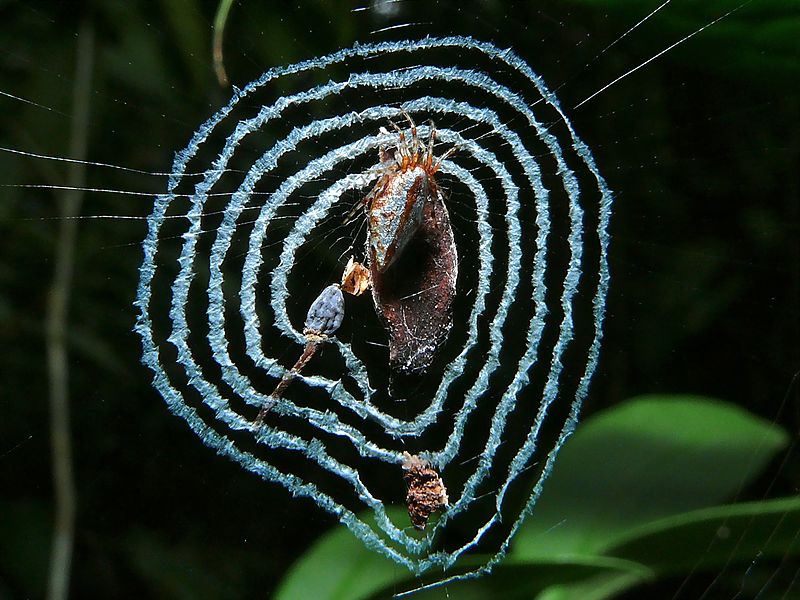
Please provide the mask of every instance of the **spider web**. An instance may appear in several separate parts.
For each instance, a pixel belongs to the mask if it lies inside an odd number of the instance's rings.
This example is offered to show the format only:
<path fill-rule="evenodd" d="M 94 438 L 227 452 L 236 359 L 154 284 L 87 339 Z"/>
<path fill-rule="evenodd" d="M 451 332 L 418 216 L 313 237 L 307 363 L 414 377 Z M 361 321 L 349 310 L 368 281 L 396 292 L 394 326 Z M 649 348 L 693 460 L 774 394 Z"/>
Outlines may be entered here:
<path fill-rule="evenodd" d="M 137 304 L 141 310 L 137 330 L 143 337 L 144 363 L 155 372 L 154 384 L 172 411 L 184 419 L 204 443 L 252 472 L 285 486 L 293 495 L 306 496 L 334 515 L 368 546 L 420 575 L 434 566 L 449 567 L 504 521 L 506 492 L 544 451 L 536 445 L 550 407 L 559 397 L 571 407 L 527 500 L 515 514 L 491 560 L 469 576 L 487 571 L 505 555 L 510 539 L 532 510 L 559 449 L 572 431 L 597 363 L 609 276 L 607 258 L 611 195 L 588 150 L 575 133 L 554 97 L 530 67 L 512 52 L 464 36 L 358 45 L 330 55 L 269 71 L 234 95 L 229 103 L 202 125 L 183 152 L 177 154 L 166 194 L 157 199 L 145 244 Z M 437 128 L 438 139 L 455 146 L 499 181 L 505 197 L 491 199 L 482 183 L 454 159 L 445 161 L 440 171 L 465 185 L 472 202 L 479 239 L 477 256 L 464 255 L 465 263 L 477 265 L 477 282 L 463 348 L 442 373 L 440 383 L 425 409 L 405 421 L 381 410 L 373 399 L 369 370 L 347 341 L 335 341 L 341 363 L 363 395 L 355 398 L 339 380 L 319 376 L 300 376 L 312 388 L 323 388 L 348 418 L 335 411 L 297 404 L 294 391 L 277 406 L 281 419 L 262 428 L 233 406 L 193 356 L 186 310 L 198 262 L 208 261 L 208 341 L 222 381 L 245 404 L 258 408 L 269 400 L 230 358 L 223 290 L 226 258 L 237 229 L 237 222 L 250 204 L 258 214 L 251 227 L 247 251 L 241 268 L 239 310 L 249 361 L 272 378 L 280 378 L 287 372 L 277 359 L 262 352 L 262 331 L 257 309 L 266 232 L 277 211 L 307 183 L 316 181 L 352 158 L 373 155 L 385 140 L 377 133 L 360 137 L 352 128 L 366 125 L 373 130 L 403 111 L 419 119 L 457 117 L 461 129 Z M 478 322 L 486 313 L 490 286 L 504 285 L 488 329 L 488 348 L 476 376 L 452 417 L 452 428 L 442 448 L 428 448 L 418 453 L 447 477 L 449 465 L 460 457 L 467 424 L 480 404 L 489 401 L 490 378 L 500 366 L 504 330 L 511 305 L 522 305 L 529 324 L 515 372 L 485 423 L 489 433 L 476 469 L 423 539 L 409 534 L 387 516 L 386 502 L 398 504 L 400 498 L 380 498 L 361 479 L 362 462 L 379 460 L 397 473 L 404 461 L 404 446 L 383 447 L 361 428 L 364 420 L 377 424 L 392 440 L 423 439 L 428 428 L 442 417 L 443 405 L 454 402 L 453 383 L 463 372 L 479 337 Z M 283 95 L 250 118 L 241 118 L 230 129 L 217 158 L 189 196 L 168 318 L 173 322 L 167 341 L 177 349 L 176 361 L 184 369 L 186 381 L 212 410 L 215 422 L 204 419 L 172 383 L 152 332 L 151 287 L 156 274 L 161 230 L 188 165 L 200 148 L 240 104 L 277 79 L 370 58 L 371 70 L 350 72 L 346 78 Z M 282 118 L 287 108 L 325 101 L 345 90 L 369 89 L 373 105 L 297 125 L 254 160 L 225 206 L 208 257 L 198 255 L 198 234 L 203 230 L 204 211 L 222 176 L 228 173 L 237 150 L 247 136 Z M 269 300 L 277 329 L 283 337 L 303 345 L 303 335 L 293 327 L 286 308 L 290 301 L 287 280 L 291 277 L 297 251 L 313 240 L 316 227 L 347 192 L 362 190 L 376 177 L 369 172 L 346 173 L 324 189 L 313 202 L 299 201 L 302 211 L 285 234 L 277 267 L 270 272 Z M 449 523 L 472 508 L 481 485 L 500 462 L 494 459 L 533 367 L 537 362 L 550 362 L 541 397 L 526 434 L 508 464 L 494 495 L 495 513 L 449 552 L 436 548 Z M 597 213 L 590 316 L 595 334 L 587 349 L 585 367 L 572 397 L 559 390 L 563 356 L 573 336 L 575 313 L 572 308 L 584 265 L 584 207 L 580 204 L 581 188 L 573 169 L 584 168 L 595 184 L 594 194 L 583 191 L 582 201 Z M 569 255 L 560 292 L 560 322 L 549 360 L 540 345 L 549 320 L 559 314 L 547 306 L 548 237 L 551 235 L 551 194 L 542 181 L 541 157 L 537 161 L 526 146 L 525 139 L 534 136 L 546 148 L 566 200 Z M 268 459 L 242 449 L 228 432 L 247 432 L 259 446 L 301 453 L 310 461 L 349 484 L 361 503 L 375 513 L 377 532 L 334 496 L 323 491 L 313 481 L 275 468 Z M 275 169 L 282 157 L 305 142 L 336 132 L 342 143 L 308 162 L 265 195 L 254 196 L 257 184 Z M 478 92 L 485 104 L 479 106 L 459 98 L 409 94 L 399 105 L 380 104 L 382 90 L 413 90 L 419 84 L 455 84 L 453 89 L 467 88 L 466 98 Z M 504 212 L 504 232 L 507 239 L 506 271 L 494 272 L 493 235 L 486 216 L 492 211 Z M 454 60 L 477 53 L 496 73 L 453 66 L 420 64 L 432 50 L 446 50 Z M 508 148 L 521 173 L 515 177 L 493 151 L 480 143 L 487 138 L 464 136 L 471 126 L 487 126 L 494 141 Z M 323 434 L 346 440 L 358 456 L 350 465 L 330 453 Z M 510 69 L 539 98 L 531 101 L 494 78 Z M 554 133 L 555 123 L 544 126 L 531 109 L 540 103 L 551 111 L 567 133 L 561 144 Z M 310 438 L 293 434 L 281 428 L 282 421 L 297 418 L 317 429 Z M 415 62 L 406 68 L 379 70 L 376 59 L 408 55 Z M 518 112 L 523 129 L 520 133 L 505 123 L 491 105 Z M 530 298 L 518 292 L 523 262 L 532 261 Z M 532 227 L 523 235 L 520 217 L 524 215 Z M 419 135 L 429 136 L 428 127 L 422 126 Z"/>
<path fill-rule="evenodd" d="M 572 408 L 594 339 L 593 292 L 599 288 L 599 190 L 558 115 L 531 82 L 500 60 L 433 48 L 396 57 L 393 52 L 283 75 L 241 96 L 188 161 L 160 224 L 149 308 L 161 384 L 175 387 L 174 407 L 231 458 L 245 460 L 260 476 L 285 480 L 299 496 L 326 495 L 329 514 L 348 514 L 353 528 L 415 569 L 442 565 L 480 534 L 475 551 L 501 551 L 528 499 L 534 498 Z M 782 54 L 764 38 L 757 44 L 728 12 L 738 4 L 708 4 L 706 20 L 667 27 L 686 16 L 683 3 L 670 1 L 636 11 L 542 4 L 512 13 L 459 6 L 451 10 L 409 2 L 370 5 L 355 38 L 412 40 L 464 31 L 519 52 L 540 73 L 598 159 L 615 192 L 612 286 L 601 373 L 592 386 L 591 411 L 641 391 L 692 389 L 731 399 L 793 431 L 791 371 L 796 368 L 796 242 L 777 233 L 797 225 L 794 141 L 773 131 L 792 132 L 794 92 L 766 69 L 756 77 L 740 57 L 755 49 L 777 65 Z M 218 463 L 151 400 L 141 369 L 126 378 L 108 365 L 136 365 L 129 309 L 144 228 L 139 221 L 164 187 L 151 185 L 202 119 L 228 100 L 180 78 L 153 83 L 166 67 L 141 60 L 121 27 L 112 27 L 105 41 L 101 71 L 110 86 L 94 84 L 91 160 L 70 162 L 56 132 L 68 128 L 70 78 L 72 41 L 54 53 L 42 33 L 41 54 L 12 42 L 4 53 L 6 115 L 2 182 L 13 217 L 3 241 L 7 263 L 28 276 L 2 281 L 3 337 L 9 362 L 2 370 L 10 408 L 0 430 L 9 442 L 1 453 L 9 472 L 2 499 L 47 496 L 49 470 L 27 458 L 48 414 L 30 399 L 44 397 L 43 377 L 29 357 L 42 353 L 35 326 L 50 278 L 52 190 L 64 182 L 47 170 L 81 163 L 88 168 L 87 215 L 81 223 L 74 306 L 73 385 L 77 434 L 83 441 L 79 498 L 106 507 L 78 514 L 81 526 L 124 539 L 133 509 L 165 518 L 158 529 L 181 538 L 176 512 L 199 524 L 208 516 L 195 507 L 235 501 L 212 514 L 225 516 L 228 537 L 257 538 L 259 526 L 279 523 L 282 566 L 327 520 L 305 514 L 308 502 L 285 502 L 283 491 Z M 419 387 L 390 393 L 384 337 L 370 302 L 348 302 L 344 327 L 307 368 L 268 421 L 277 438 L 260 438 L 249 425 L 260 403 L 297 357 L 302 341 L 296 329 L 315 294 L 339 277 L 346 256 L 363 252 L 363 223 L 347 225 L 345 215 L 369 187 L 377 129 L 412 103 L 422 133 L 429 117 L 446 136 L 436 154 L 456 143 L 463 148 L 447 163 L 442 178 L 461 256 L 456 326 L 430 378 Z M 534 453 L 503 495 L 508 474 L 536 419 L 565 317 L 561 299 L 572 259 L 569 199 L 550 151 L 524 116 L 483 90 L 437 75 L 412 83 L 414 68 L 449 69 L 482 73 L 518 94 L 561 145 L 566 163 L 580 182 L 584 226 L 580 277 L 573 301 L 573 335 Z M 259 36 L 274 34 L 253 4 L 238 3 L 231 14 L 246 24 L 229 29 L 226 60 L 247 62 L 245 82 L 267 64 L 290 63 L 351 43 L 355 32 L 341 30 L 333 43 L 318 10 L 306 36 L 287 26 L 296 43 L 277 42 L 264 51 Z M 404 494 L 398 457 L 405 450 L 439 460 L 454 506 L 462 498 L 462 511 L 437 516 L 423 536 L 409 530 L 407 516 L 394 510 Z M 306 132 L 263 173 L 236 217 L 227 206 L 256 160 L 298 126 L 333 118 L 348 120 L 350 131 Z M 520 384 L 489 470 L 468 500 L 463 494 L 490 441 L 491 423 L 520 371 L 533 321 L 541 328 L 536 357 Z M 759 550 L 743 572 L 737 596 L 766 597 L 783 582 L 787 598 L 797 581 L 792 555 L 777 563 Z M 330 80 L 343 85 L 333 94 L 293 105 L 242 139 L 220 173 L 212 168 L 237 126 L 288 95 L 325 87 Z M 505 126 L 542 170 L 551 230 L 541 262 L 536 197 L 522 161 L 496 132 Z M 261 247 L 248 251 L 262 205 L 298 170 L 344 145 L 356 144 L 297 188 L 283 188 L 286 197 L 261 226 Z M 702 572 L 665 581 L 677 597 L 721 595 L 739 567 L 733 562 L 709 579 Z M 759 496 L 796 493 L 795 446 L 754 492 Z M 171 307 L 185 241 L 193 234 L 197 243 L 184 306 Z M 146 29 L 166 45 L 154 45 L 165 58 L 178 48 L 171 25 L 154 15 Z M 351 73 L 394 73 L 394 88 L 346 86 Z M 52 30 L 51 14 L 14 2 L 25 9 L 12 19 Z M 110 463 L 118 476 L 114 493 L 97 494 L 85 479 L 104 479 Z M 174 340 L 187 349 L 181 357 L 172 341 L 172 312 L 185 318 L 186 336 Z M 710 327 L 697 324 L 725 304 L 732 281 L 740 294 Z M 86 587 L 85 561 L 75 562 L 76 586 Z M 214 391 L 217 403 L 210 407 L 195 386 Z M 534 289 L 535 265 L 544 266 L 544 286 Z M 126 50 L 135 58 L 127 75 L 119 68 Z M 71 37 L 73 23 L 60 15 L 58 30 Z M 215 179 L 199 207 L 196 187 Z M 125 22 L 104 6 L 96 9 L 112 23 Z M 386 518 L 374 523 L 369 505 L 383 507 Z M 167 455 L 156 470 L 141 457 Z M 296 222 L 309 229 L 289 244 Z M 248 285 L 243 284 L 246 260 L 254 261 Z M 519 275 L 509 256 L 520 246 Z M 324 465 L 306 455 L 325 449 Z M 711 553 L 717 537 L 697 541 Z M 500 127 L 479 117 L 495 111 Z M 192 460 L 192 476 L 181 478 L 181 469 Z M 139 491 L 122 503 L 119 489 Z M 417 554 L 393 538 L 404 534 Z M 310 5 L 296 2 L 292 10 L 306 14 Z M 92 355 L 92 336 L 106 345 Z M 512 243 L 513 227 L 528 245 Z M 275 544 L 271 527 L 261 546 Z M 118 450 L 105 453 L 112 433 Z M 440 111 L 432 100 L 452 102 Z M 788 407 L 774 407 L 785 393 Z M 475 384 L 486 377 L 483 396 Z M 246 555 L 264 557 L 250 545 Z M 390 28 L 399 13 L 403 27 Z M 753 498 L 750 488 L 735 499 Z"/>

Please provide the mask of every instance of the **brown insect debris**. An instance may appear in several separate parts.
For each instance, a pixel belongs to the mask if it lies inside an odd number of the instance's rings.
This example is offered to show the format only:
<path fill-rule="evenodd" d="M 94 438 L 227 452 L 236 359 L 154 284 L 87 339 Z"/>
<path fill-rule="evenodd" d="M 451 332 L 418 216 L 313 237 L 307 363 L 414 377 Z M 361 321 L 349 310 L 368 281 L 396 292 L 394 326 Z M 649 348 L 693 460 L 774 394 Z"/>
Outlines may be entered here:
<path fill-rule="evenodd" d="M 333 284 L 325 288 L 314 301 L 308 311 L 303 331 L 306 341 L 303 353 L 292 368 L 285 373 L 283 377 L 267 400 L 261 408 L 254 422 L 255 427 L 261 426 L 267 414 L 281 397 L 285 391 L 315 354 L 318 348 L 332 335 L 337 331 L 342 322 L 344 314 L 344 299 L 339 285 Z"/>
<path fill-rule="evenodd" d="M 351 257 L 348 262 L 342 277 L 341 290 L 355 296 L 359 296 L 369 289 L 371 283 L 369 270 Z"/>
<path fill-rule="evenodd" d="M 405 472 L 403 477 L 408 487 L 406 502 L 409 515 L 413 526 L 420 531 L 424 529 L 431 514 L 447 506 L 449 502 L 445 486 L 439 474 L 430 465 L 427 461 L 406 452 L 403 467 Z"/>

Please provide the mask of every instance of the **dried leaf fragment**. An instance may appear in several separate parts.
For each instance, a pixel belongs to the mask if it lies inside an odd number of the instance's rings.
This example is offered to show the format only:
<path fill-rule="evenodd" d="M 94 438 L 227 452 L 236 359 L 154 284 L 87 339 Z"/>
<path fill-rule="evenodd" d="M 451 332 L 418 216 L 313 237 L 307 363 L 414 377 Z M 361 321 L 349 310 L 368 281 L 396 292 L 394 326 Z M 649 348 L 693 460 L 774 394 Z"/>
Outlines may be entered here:
<path fill-rule="evenodd" d="M 447 506 L 449 502 L 445 486 L 439 474 L 430 465 L 427 461 L 406 452 L 404 454 L 405 460 L 403 464 L 404 474 L 404 479 L 408 487 L 406 502 L 409 515 L 413 526 L 420 531 L 424 529 L 431 514 Z"/>
<path fill-rule="evenodd" d="M 406 245 L 401 256 L 384 272 L 379 271 L 377 260 L 370 260 L 373 298 L 378 315 L 389 333 L 389 360 L 392 373 L 421 374 L 426 371 L 447 339 L 452 326 L 453 311 L 458 273 L 458 255 L 448 213 L 441 192 L 425 198 L 422 210 L 423 219 L 418 229 Z"/>
<path fill-rule="evenodd" d="M 351 256 L 347 264 L 342 277 L 341 289 L 345 292 L 355 296 L 359 296 L 369 289 L 370 285 L 370 271 L 360 263 L 354 261 Z"/>
<path fill-rule="evenodd" d="M 320 346 L 337 331 L 341 324 L 344 316 L 344 298 L 338 284 L 332 284 L 323 289 L 311 305 L 308 311 L 303 330 L 306 341 L 303 353 L 292 368 L 286 372 L 272 393 L 261 408 L 254 423 L 257 428 L 261 426 L 267 414 L 306 365 L 313 357 Z"/>

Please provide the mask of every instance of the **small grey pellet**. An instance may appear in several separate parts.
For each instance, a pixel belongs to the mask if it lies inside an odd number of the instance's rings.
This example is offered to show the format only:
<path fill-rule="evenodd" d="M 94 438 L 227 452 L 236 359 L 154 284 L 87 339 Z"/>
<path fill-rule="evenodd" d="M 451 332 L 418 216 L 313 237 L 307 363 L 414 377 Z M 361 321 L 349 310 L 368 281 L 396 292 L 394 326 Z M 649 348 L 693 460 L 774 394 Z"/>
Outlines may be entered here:
<path fill-rule="evenodd" d="M 327 287 L 323 290 L 312 304 L 308 312 L 305 323 L 305 331 L 322 335 L 331 335 L 337 331 L 342 322 L 344 314 L 344 298 L 339 286 L 334 284 Z"/>

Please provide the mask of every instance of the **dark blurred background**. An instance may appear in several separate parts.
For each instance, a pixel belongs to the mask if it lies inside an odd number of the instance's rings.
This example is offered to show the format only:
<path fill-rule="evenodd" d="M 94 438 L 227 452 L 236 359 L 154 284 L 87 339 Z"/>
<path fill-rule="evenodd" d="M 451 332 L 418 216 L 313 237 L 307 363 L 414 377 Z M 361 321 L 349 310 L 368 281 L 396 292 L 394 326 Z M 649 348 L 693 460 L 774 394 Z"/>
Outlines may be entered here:
<path fill-rule="evenodd" d="M 739 5 L 738 1 L 674 2 L 616 44 L 608 47 L 659 3 L 579 0 L 526 3 L 476 2 L 396 2 L 387 10 L 351 11 L 369 2 L 241 2 L 233 3 L 225 30 L 224 61 L 230 81 L 241 86 L 267 69 L 382 36 L 370 32 L 399 23 L 413 23 L 394 37 L 464 33 L 516 49 L 557 93 L 580 136 L 589 144 L 616 198 L 612 228 L 612 287 L 601 364 L 584 411 L 587 415 L 642 392 L 699 393 L 731 401 L 797 435 L 800 418 L 796 374 L 800 366 L 800 156 L 800 13 L 795 2 L 770 0 L 749 3 L 576 109 L 577 104 L 607 83 Z M 78 505 L 71 589 L 73 598 L 266 598 L 293 561 L 334 521 L 315 507 L 261 481 L 205 448 L 183 423 L 167 411 L 140 362 L 133 303 L 144 221 L 103 218 L 79 220 L 66 341 L 69 350 L 71 423 Z M 230 90 L 217 83 L 212 62 L 213 0 L 34 2 L 0 0 L 0 91 L 29 101 L 0 96 L 0 147 L 63 157 L 70 152 L 78 32 L 92 29 L 95 39 L 89 98 L 86 159 L 163 173 L 198 125 L 228 99 Z M 68 185 L 68 163 L 0 153 L 0 598 L 44 597 L 53 513 L 45 320 L 57 249 L 61 191 L 19 187 L 23 184 Z M 88 167 L 84 186 L 146 193 L 85 193 L 81 211 L 87 215 L 145 216 L 164 181 L 155 176 Z M 791 449 L 746 496 L 794 495 L 800 486 L 800 459 Z M 187 572 L 196 586 L 186 590 Z"/>

